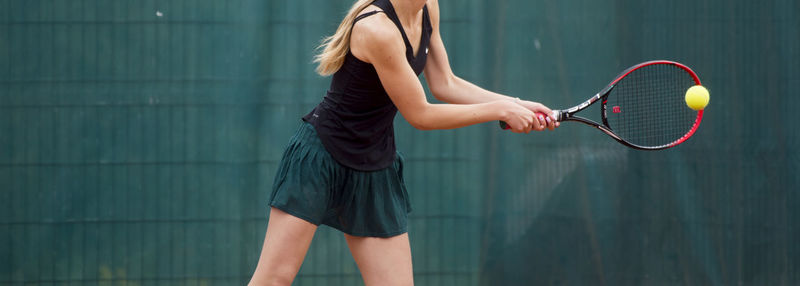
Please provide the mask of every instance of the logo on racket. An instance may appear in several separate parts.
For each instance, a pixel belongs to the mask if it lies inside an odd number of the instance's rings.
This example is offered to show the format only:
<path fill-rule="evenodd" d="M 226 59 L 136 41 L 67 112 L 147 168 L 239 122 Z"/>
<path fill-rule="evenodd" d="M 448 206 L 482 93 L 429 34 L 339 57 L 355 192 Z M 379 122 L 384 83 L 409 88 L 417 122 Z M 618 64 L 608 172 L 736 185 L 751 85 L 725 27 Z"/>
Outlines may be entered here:
<path fill-rule="evenodd" d="M 612 112 L 615 113 L 621 113 L 621 108 L 619 106 L 615 106 L 613 107 L 612 108 Z"/>

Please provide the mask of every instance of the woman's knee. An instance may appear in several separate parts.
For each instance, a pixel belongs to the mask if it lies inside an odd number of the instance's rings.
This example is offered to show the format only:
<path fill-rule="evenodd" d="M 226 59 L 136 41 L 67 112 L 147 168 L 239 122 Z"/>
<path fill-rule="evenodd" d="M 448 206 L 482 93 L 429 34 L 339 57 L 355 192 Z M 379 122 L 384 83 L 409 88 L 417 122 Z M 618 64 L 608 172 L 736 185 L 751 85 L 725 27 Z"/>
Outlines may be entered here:
<path fill-rule="evenodd" d="M 293 281 L 295 274 L 293 271 L 272 271 L 266 270 L 270 273 L 255 273 L 248 285 L 249 286 L 289 286 Z"/>

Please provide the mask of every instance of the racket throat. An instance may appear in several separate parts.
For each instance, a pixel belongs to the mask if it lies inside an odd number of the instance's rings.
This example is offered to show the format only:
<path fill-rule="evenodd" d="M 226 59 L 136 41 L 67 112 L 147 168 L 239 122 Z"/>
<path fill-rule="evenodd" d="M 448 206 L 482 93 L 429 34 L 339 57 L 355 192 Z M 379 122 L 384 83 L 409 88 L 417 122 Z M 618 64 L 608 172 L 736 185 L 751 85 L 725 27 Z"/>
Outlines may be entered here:
<path fill-rule="evenodd" d="M 625 140 L 622 140 L 619 136 L 614 133 L 609 129 L 606 127 L 602 125 L 596 125 L 596 128 L 618 141 L 622 142 Z"/>

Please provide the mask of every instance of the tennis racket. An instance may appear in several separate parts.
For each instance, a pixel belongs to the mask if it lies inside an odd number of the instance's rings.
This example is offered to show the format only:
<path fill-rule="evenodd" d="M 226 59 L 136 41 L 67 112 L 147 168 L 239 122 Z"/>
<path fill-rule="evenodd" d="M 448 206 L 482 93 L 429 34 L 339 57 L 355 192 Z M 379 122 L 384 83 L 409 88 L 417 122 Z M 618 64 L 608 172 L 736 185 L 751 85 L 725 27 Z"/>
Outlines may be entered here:
<path fill-rule="evenodd" d="M 554 110 L 553 114 L 557 121 L 574 121 L 583 123 L 596 128 L 628 147 L 641 150 L 661 150 L 676 146 L 684 142 L 693 135 L 698 128 L 703 116 L 703 110 L 696 111 L 688 107 L 684 99 L 686 92 L 690 87 L 701 84 L 699 78 L 689 67 L 676 62 L 659 60 L 640 63 L 625 70 L 601 91 L 584 102 L 568 109 Z M 601 102 L 601 124 L 592 120 L 575 115 L 598 101 Z M 502 120 L 499 125 L 504 129 L 511 128 Z"/>

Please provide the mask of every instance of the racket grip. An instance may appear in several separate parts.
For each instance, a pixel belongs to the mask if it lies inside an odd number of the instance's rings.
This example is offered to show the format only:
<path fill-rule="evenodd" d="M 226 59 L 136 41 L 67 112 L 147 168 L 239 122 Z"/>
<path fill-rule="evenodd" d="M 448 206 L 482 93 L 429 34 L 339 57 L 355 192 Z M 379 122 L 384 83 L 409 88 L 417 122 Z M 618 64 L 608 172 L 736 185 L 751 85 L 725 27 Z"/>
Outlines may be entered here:
<path fill-rule="evenodd" d="M 499 121 L 500 128 L 504 130 L 507 130 L 511 128 L 507 123 L 503 121 Z"/>
<path fill-rule="evenodd" d="M 511 129 L 510 125 L 503 121 L 499 121 L 499 125 L 501 129 L 506 130 Z M 557 121 L 560 121 L 560 116 L 559 118 L 560 112 L 561 111 L 555 110 L 553 112 L 553 117 L 555 117 Z M 547 116 L 542 113 L 536 112 L 535 114 L 538 116 Z"/>

